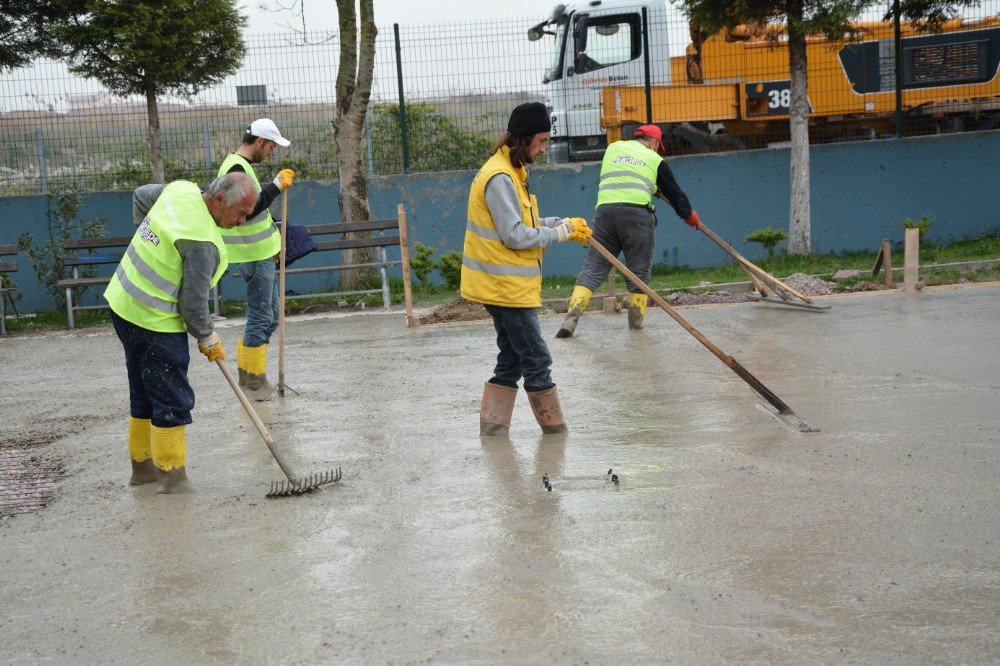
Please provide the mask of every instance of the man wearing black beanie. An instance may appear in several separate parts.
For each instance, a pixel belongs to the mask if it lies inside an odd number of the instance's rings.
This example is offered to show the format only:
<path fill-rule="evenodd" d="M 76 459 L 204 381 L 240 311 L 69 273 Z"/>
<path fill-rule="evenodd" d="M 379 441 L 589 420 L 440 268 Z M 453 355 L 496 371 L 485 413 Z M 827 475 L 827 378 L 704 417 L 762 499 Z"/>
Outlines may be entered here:
<path fill-rule="evenodd" d="M 507 434 L 520 379 L 524 378 L 524 388 L 535 416 L 544 433 L 566 432 L 567 428 L 550 371 L 552 359 L 539 327 L 537 312 L 541 305 L 541 258 L 549 244 L 570 240 L 586 244 L 591 231 L 583 218 L 540 217 L 536 198 L 528 189 L 526 164 L 532 164 L 546 152 L 551 124 L 545 105 L 537 102 L 520 104 L 511 114 L 506 131 L 498 140 L 489 159 L 471 184 L 461 275 L 461 294 L 466 299 L 484 304 L 493 319 L 499 351 L 493 377 L 485 384 L 480 415 L 480 435 Z"/>

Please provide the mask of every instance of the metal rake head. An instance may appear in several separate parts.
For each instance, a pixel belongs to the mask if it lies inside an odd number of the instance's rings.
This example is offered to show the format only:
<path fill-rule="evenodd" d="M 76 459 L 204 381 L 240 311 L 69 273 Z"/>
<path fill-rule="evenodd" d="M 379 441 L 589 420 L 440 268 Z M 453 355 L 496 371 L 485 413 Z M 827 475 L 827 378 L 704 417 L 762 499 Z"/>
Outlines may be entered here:
<path fill-rule="evenodd" d="M 321 486 L 339 481 L 342 477 L 341 468 L 339 467 L 334 470 L 329 470 L 325 472 L 314 474 L 300 479 L 272 482 L 270 490 L 265 496 L 269 498 L 282 497 L 302 494 L 313 491 Z"/>

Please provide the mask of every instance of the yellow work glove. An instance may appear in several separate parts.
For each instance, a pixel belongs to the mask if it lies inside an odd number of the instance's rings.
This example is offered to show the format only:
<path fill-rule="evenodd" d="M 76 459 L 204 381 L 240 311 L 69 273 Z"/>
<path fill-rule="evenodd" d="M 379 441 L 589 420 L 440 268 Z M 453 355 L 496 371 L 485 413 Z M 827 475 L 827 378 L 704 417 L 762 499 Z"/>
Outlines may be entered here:
<path fill-rule="evenodd" d="M 586 245 L 590 238 L 593 232 L 584 218 L 574 217 L 576 218 L 568 218 L 572 225 L 568 240 Z"/>
<path fill-rule="evenodd" d="M 294 171 L 291 169 L 284 169 L 279 171 L 273 182 L 282 192 L 286 189 L 291 186 L 295 175 Z"/>
<path fill-rule="evenodd" d="M 221 337 L 214 330 L 210 335 L 198 340 L 198 348 L 200 352 L 206 356 L 209 362 L 214 362 L 218 359 L 224 359 L 227 357 L 222 345 Z"/>

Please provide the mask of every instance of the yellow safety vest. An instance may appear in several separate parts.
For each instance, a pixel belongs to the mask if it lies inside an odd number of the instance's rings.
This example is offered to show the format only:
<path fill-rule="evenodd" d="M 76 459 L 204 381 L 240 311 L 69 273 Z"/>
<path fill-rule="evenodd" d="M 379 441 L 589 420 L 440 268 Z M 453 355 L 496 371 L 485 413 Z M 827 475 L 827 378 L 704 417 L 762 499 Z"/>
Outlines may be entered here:
<path fill-rule="evenodd" d="M 167 185 L 137 230 L 104 294 L 112 310 L 123 319 L 148 330 L 169 333 L 186 332 L 186 325 L 178 310 L 178 296 L 183 280 L 183 261 L 175 245 L 180 240 L 212 242 L 219 252 L 219 264 L 211 280 L 211 286 L 215 286 L 227 266 L 227 252 L 220 231 L 204 202 L 201 191 L 194 182 L 176 181 Z"/>
<path fill-rule="evenodd" d="M 656 190 L 657 169 L 662 161 L 661 156 L 638 141 L 630 140 L 621 140 L 611 144 L 606 151 L 602 163 L 597 202 L 597 206 L 612 203 L 629 203 L 653 208 L 652 198 Z"/>
<path fill-rule="evenodd" d="M 275 256 L 280 251 L 280 232 L 276 226 L 268 210 L 264 209 L 257 217 L 239 226 L 222 230 L 222 235 L 229 252 L 230 263 L 244 263 L 261 260 Z M 234 153 L 228 156 L 221 165 L 217 176 L 226 175 L 237 163 L 250 176 L 257 187 L 258 192 L 262 189 L 253 167 L 244 157 Z"/>
<path fill-rule="evenodd" d="M 521 249 L 509 249 L 499 237 L 486 200 L 485 189 L 491 178 L 500 174 L 506 174 L 512 179 L 521 204 L 522 222 L 526 227 L 540 228 L 537 198 L 526 189 L 527 172 L 524 167 L 516 168 L 510 163 L 509 147 L 503 146 L 486 163 L 477 174 L 470 189 L 461 274 L 461 295 L 470 301 L 508 307 L 541 307 L 542 262 L 543 248 Z"/>

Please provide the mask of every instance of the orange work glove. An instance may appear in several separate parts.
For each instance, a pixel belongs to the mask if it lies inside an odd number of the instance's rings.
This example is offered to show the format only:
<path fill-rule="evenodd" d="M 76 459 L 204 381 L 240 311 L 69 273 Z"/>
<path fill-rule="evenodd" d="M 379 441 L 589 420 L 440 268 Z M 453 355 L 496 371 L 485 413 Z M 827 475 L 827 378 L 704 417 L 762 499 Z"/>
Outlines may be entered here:
<path fill-rule="evenodd" d="M 224 359 L 227 357 L 222 345 L 221 337 L 214 330 L 210 335 L 198 340 L 198 348 L 200 352 L 206 356 L 209 362 L 214 362 L 218 359 Z"/>
<path fill-rule="evenodd" d="M 685 224 L 692 227 L 696 229 L 700 229 L 701 225 L 699 217 L 696 211 L 692 210 L 691 214 L 684 220 Z"/>

